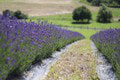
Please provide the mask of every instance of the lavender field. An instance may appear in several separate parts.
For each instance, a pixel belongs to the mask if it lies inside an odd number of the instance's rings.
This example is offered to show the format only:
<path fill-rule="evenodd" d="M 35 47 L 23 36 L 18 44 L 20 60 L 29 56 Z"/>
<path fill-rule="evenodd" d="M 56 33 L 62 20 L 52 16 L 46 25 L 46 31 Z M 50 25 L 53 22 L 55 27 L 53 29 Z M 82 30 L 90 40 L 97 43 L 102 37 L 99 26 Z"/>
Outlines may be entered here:
<path fill-rule="evenodd" d="M 120 0 L 0 0 L 0 80 L 120 80 Z"/>
<path fill-rule="evenodd" d="M 38 62 L 39 62 L 43 59 L 51 56 L 53 51 L 58 50 L 62 48 L 66 45 L 71 43 L 77 40 L 83 39 L 84 37 L 83 35 L 79 33 L 66 30 L 54 25 L 45 23 L 46 22 L 40 22 L 39 20 L 39 24 L 37 24 L 31 21 L 29 22 L 13 19 L 11 19 L 4 17 L 0 15 L 0 80 L 4 80 L 11 75 L 11 74 L 16 76 L 21 74 L 21 73 L 25 71 L 29 68 L 31 64 Z"/>
<path fill-rule="evenodd" d="M 100 52 L 102 52 L 111 64 L 112 65 L 114 70 L 115 70 L 116 75 L 118 79 L 119 80 L 120 80 L 120 29 L 110 29 L 108 30 L 102 31 L 96 34 L 91 37 L 92 40 L 96 45 Z"/>

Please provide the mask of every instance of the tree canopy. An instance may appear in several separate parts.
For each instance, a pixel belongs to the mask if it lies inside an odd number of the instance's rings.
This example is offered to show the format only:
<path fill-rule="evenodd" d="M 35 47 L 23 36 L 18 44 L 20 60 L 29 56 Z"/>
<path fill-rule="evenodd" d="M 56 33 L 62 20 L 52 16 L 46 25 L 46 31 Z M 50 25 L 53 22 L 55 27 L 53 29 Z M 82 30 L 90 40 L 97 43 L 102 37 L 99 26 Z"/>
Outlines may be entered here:
<path fill-rule="evenodd" d="M 112 13 L 105 5 L 102 5 L 98 13 L 97 18 L 97 22 L 107 23 L 112 21 L 112 16 L 113 18 Z"/>
<path fill-rule="evenodd" d="M 87 20 L 88 22 L 92 19 L 92 15 L 89 9 L 88 9 L 84 6 L 76 8 L 73 12 L 73 20 L 80 21 L 78 20 L 84 21 L 82 20 Z"/>

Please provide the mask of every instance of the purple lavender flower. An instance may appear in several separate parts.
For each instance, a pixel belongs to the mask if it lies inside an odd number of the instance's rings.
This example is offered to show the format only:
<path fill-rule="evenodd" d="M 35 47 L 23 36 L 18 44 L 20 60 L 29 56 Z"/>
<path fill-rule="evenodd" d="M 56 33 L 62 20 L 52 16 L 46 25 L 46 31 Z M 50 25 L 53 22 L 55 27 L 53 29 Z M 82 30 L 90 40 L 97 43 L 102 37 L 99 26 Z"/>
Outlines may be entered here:
<path fill-rule="evenodd" d="M 97 48 L 103 53 L 110 62 L 111 63 L 113 67 L 116 72 L 116 74 L 118 77 L 118 79 L 120 79 L 119 74 L 120 76 L 120 29 L 111 29 L 107 30 L 98 32 L 100 33 L 95 34 L 91 37 L 92 41 L 96 44 Z"/>
<path fill-rule="evenodd" d="M 0 72 L 4 74 L 1 75 L 1 73 L 0 76 L 5 75 L 5 78 L 2 80 L 6 80 L 5 79 L 9 73 L 17 68 L 17 71 L 15 72 L 22 72 L 22 70 L 24 71 L 28 66 L 30 64 L 37 58 L 45 57 L 50 54 L 52 54 L 48 52 L 50 51 L 51 53 L 52 51 L 53 50 L 60 46 L 61 48 L 62 46 L 57 44 L 59 44 L 59 42 L 63 42 L 63 46 L 65 46 L 65 45 L 77 40 L 83 39 L 84 37 L 82 34 L 63 29 L 58 26 L 52 24 L 48 24 L 45 20 L 45 22 L 40 22 L 40 20 L 38 25 L 37 23 L 30 21 L 30 22 L 19 20 L 7 18 L 0 15 L 0 53 L 0 63 L 1 61 L 0 67 L 3 67 L 2 71 L 4 72 Z M 7 71 L 5 67 L 8 67 L 8 69 Z M 7 16 L 9 16 L 8 13 Z M 46 54 L 46 55 L 43 54 L 47 53 Z M 1 56 L 3 55 L 4 57 Z"/>
<path fill-rule="evenodd" d="M 8 65 L 11 58 L 9 57 L 7 57 L 5 61 L 6 65 L 7 63 Z"/>

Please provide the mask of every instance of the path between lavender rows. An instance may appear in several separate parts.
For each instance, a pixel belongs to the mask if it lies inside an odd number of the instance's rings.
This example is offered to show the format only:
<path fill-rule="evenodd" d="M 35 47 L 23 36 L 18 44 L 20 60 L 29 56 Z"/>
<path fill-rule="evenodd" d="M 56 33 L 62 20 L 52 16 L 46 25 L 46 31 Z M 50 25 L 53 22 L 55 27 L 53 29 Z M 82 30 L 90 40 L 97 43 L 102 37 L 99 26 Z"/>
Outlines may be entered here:
<path fill-rule="evenodd" d="M 51 68 L 48 74 L 44 80 L 97 80 L 98 78 L 97 79 L 96 66 L 96 58 L 92 51 L 91 47 L 90 49 L 90 44 L 91 44 L 90 40 L 82 40 L 78 41 L 78 42 L 74 44 L 63 53 L 58 60 Z"/>
<path fill-rule="evenodd" d="M 87 39 L 85 39 L 73 43 L 69 45 L 64 49 L 63 49 L 59 52 L 55 52 L 57 53 L 53 54 L 53 58 L 48 59 L 44 60 L 43 59 L 43 64 L 41 66 L 39 65 L 35 67 L 30 71 L 25 74 L 28 76 L 23 76 L 26 78 L 23 80 L 117 80 L 114 73 L 111 69 L 112 68 L 111 66 L 104 57 L 105 56 L 96 54 L 97 52 L 97 50 L 94 44 L 91 45 L 91 41 Z"/>

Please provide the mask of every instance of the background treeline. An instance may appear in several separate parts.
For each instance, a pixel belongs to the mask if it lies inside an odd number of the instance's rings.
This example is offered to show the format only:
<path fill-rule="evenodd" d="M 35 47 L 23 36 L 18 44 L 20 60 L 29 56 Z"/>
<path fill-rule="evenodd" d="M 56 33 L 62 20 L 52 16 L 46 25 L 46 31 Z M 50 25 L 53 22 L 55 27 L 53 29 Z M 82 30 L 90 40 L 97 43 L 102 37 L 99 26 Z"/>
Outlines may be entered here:
<path fill-rule="evenodd" d="M 92 5 L 97 6 L 99 6 L 103 3 L 108 6 L 115 7 L 120 7 L 120 0 L 87 0 L 88 3 L 89 1 Z"/>

